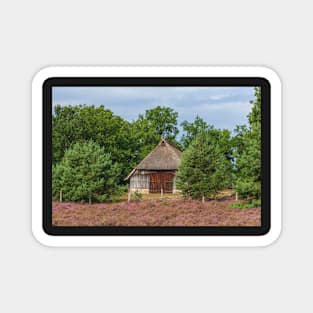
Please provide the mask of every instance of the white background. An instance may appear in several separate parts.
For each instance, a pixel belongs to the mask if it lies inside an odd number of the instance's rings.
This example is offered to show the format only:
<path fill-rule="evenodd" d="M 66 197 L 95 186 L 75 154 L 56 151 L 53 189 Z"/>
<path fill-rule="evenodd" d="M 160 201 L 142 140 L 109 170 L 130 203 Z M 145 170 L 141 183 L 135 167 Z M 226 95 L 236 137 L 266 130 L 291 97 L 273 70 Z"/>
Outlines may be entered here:
<path fill-rule="evenodd" d="M 313 308 L 311 294 L 313 261 L 311 235 L 313 211 L 311 195 L 312 177 L 312 97 L 311 93 L 313 58 L 311 30 L 313 26 L 311 1 L 167 1 L 116 1 L 112 2 L 98 1 L 2 1 L 0 8 L 1 47 L 0 52 L 0 88 L 1 92 L 0 121 L 1 151 L 0 158 L 1 233 L 0 280 L 1 291 L 0 312 L 7 312 L 185 312 L 264 312 L 287 311 L 310 312 Z M 263 65 L 277 70 L 283 82 L 283 159 L 284 181 L 283 233 L 278 242 L 268 248 L 226 248 L 180 249 L 60 248 L 47 248 L 36 242 L 31 233 L 31 81 L 37 70 L 50 65 Z"/>

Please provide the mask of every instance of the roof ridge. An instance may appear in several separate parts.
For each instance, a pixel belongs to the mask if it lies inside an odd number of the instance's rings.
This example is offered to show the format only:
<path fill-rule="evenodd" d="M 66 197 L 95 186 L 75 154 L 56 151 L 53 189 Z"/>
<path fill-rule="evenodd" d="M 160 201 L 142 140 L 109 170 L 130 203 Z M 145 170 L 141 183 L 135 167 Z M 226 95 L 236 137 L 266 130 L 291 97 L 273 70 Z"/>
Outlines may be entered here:
<path fill-rule="evenodd" d="M 158 144 L 152 149 L 130 173 L 125 179 L 126 180 L 134 173 L 136 169 L 149 169 L 147 168 L 147 164 L 145 164 L 146 161 L 149 165 L 149 161 L 153 164 L 150 169 L 153 170 L 153 169 L 158 170 L 172 170 L 177 169 L 177 163 L 179 162 L 180 156 L 182 152 L 172 144 L 165 139 L 163 137 Z M 160 147 L 164 145 L 164 142 L 166 148 L 164 155 L 165 159 L 163 160 L 160 156 L 160 152 L 156 152 Z M 162 164 L 160 167 L 160 162 L 165 162 L 164 164 L 166 164 L 166 158 L 167 156 L 168 158 L 168 163 L 167 167 L 166 165 L 162 169 Z M 156 154 L 156 160 L 150 157 L 154 154 Z"/>
<path fill-rule="evenodd" d="M 175 144 L 167 139 L 163 138 L 165 139 L 161 139 L 163 140 L 171 146 L 181 152 L 182 152 L 180 148 Z"/>
<path fill-rule="evenodd" d="M 161 140 L 151 151 L 147 154 L 135 168 L 138 168 L 139 167 L 141 163 L 143 163 L 144 160 L 157 149 L 158 146 L 161 145 L 161 144 L 163 140 Z"/>
<path fill-rule="evenodd" d="M 146 155 L 133 169 L 130 173 L 125 179 L 126 181 L 133 173 L 148 156 L 161 144 L 163 140 L 165 141 L 165 139 L 160 139 L 162 140 Z"/>

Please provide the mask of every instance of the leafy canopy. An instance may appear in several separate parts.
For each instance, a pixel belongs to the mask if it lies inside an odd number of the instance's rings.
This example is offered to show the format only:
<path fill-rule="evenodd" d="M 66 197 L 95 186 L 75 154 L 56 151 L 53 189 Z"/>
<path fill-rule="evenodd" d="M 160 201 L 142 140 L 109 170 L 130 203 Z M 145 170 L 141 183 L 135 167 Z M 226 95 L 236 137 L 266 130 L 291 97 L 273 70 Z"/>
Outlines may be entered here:
<path fill-rule="evenodd" d="M 110 153 L 112 161 L 120 163 L 122 168 L 118 178 L 121 183 L 125 177 L 136 163 L 138 161 L 137 156 L 133 142 L 134 138 L 130 136 L 131 132 L 131 124 L 118 116 L 114 115 L 112 111 L 105 109 L 103 105 L 98 107 L 90 106 L 61 106 L 57 105 L 54 109 L 54 113 L 52 119 L 52 133 L 53 155 L 53 165 L 61 161 L 67 149 L 77 142 L 92 140 L 102 147 L 108 153 Z"/>
<path fill-rule="evenodd" d="M 141 161 L 160 141 L 162 137 L 177 145 L 176 137 L 178 133 L 177 123 L 178 113 L 173 110 L 172 108 L 158 106 L 154 108 L 146 111 L 145 110 L 145 114 L 139 114 L 138 119 L 133 122 L 132 127 L 132 133 L 134 146 L 136 146 L 137 156 L 138 161 Z"/>

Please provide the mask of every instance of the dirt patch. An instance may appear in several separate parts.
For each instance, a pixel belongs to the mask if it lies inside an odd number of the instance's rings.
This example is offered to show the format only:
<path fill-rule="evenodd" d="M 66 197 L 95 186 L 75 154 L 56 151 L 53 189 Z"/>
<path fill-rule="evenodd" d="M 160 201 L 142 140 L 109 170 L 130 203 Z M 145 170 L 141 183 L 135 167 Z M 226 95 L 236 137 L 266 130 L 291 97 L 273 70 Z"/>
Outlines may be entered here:
<path fill-rule="evenodd" d="M 234 209 L 230 207 L 234 200 L 227 200 L 209 201 L 203 204 L 202 202 L 193 200 L 173 199 L 167 199 L 165 200 L 150 200 L 129 203 L 124 202 L 105 204 L 94 204 L 64 203 L 53 203 L 52 218 L 53 225 L 58 226 L 261 226 L 261 208 L 243 209 Z"/>

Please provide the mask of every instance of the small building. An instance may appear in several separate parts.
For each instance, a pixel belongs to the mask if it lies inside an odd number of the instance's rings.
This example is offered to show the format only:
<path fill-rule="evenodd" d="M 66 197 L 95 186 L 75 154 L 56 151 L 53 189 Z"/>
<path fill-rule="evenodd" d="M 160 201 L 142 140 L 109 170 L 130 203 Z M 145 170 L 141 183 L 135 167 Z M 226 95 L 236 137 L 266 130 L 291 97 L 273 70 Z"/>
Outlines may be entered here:
<path fill-rule="evenodd" d="M 182 152 L 173 145 L 164 139 L 162 139 L 158 145 L 135 167 L 125 179 L 129 181 L 130 192 L 151 193 L 174 193 L 178 191 L 176 188 L 175 179 L 178 169 Z"/>

